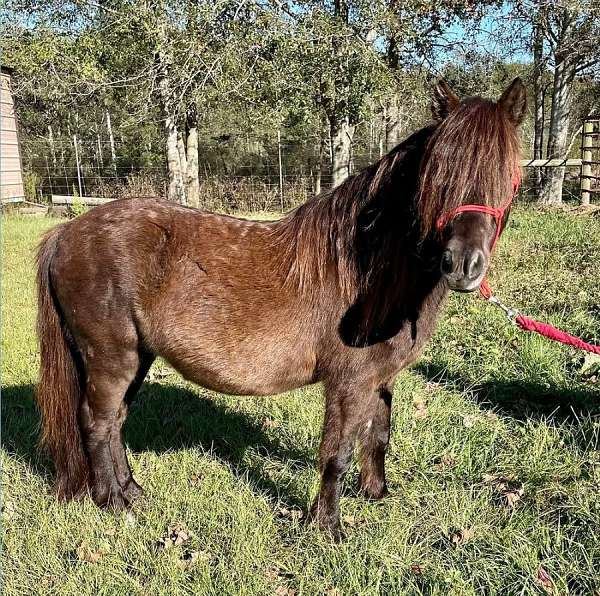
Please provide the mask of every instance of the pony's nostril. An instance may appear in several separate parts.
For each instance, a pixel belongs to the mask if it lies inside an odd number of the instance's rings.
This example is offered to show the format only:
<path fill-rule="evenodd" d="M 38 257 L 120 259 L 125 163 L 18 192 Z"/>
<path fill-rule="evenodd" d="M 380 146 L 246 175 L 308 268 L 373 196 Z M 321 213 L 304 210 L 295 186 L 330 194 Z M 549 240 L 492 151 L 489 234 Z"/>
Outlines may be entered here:
<path fill-rule="evenodd" d="M 485 262 L 483 254 L 481 251 L 478 250 L 473 253 L 468 261 L 466 275 L 468 279 L 475 279 L 480 276 L 484 266 Z"/>
<path fill-rule="evenodd" d="M 445 250 L 442 255 L 441 264 L 441 269 L 442 273 L 447 275 L 453 272 L 453 261 L 452 252 L 449 250 Z"/>

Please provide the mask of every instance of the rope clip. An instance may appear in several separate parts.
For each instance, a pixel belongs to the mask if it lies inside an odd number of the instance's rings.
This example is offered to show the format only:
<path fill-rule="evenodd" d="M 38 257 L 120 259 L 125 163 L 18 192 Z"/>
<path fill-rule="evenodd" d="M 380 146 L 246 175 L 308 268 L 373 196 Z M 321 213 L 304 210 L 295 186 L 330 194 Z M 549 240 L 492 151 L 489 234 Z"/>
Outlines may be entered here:
<path fill-rule="evenodd" d="M 488 299 L 488 301 L 497 306 L 504 312 L 508 320 L 512 324 L 516 324 L 515 318 L 519 315 L 518 311 L 503 304 L 497 297 L 492 295 Z"/>

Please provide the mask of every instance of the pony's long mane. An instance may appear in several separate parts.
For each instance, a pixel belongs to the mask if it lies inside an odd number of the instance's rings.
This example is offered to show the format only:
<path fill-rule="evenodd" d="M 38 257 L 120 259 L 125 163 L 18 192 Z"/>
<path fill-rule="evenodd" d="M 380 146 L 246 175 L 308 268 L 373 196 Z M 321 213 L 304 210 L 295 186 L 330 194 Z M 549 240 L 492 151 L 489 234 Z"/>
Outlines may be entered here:
<path fill-rule="evenodd" d="M 512 184 L 519 165 L 521 150 L 518 132 L 505 110 L 497 103 L 479 98 L 467 98 L 443 120 L 432 135 L 421 164 L 419 196 L 417 202 L 421 228 L 424 235 L 430 234 L 434 229 L 437 220 L 443 212 L 448 212 L 466 203 L 487 205 L 497 207 L 506 202 L 512 195 Z"/>
<path fill-rule="evenodd" d="M 401 213 L 411 206 L 410 197 L 415 195 L 420 156 L 431 133 L 431 129 L 423 129 L 392 150 L 378 161 L 346 180 L 336 188 L 323 192 L 299 207 L 278 223 L 274 229 L 281 246 L 280 262 L 288 281 L 298 286 L 301 291 L 315 286 L 314 281 L 322 282 L 332 271 L 336 274 L 341 291 L 350 300 L 354 299 L 369 283 L 382 263 L 377 257 L 387 250 L 390 239 L 389 228 L 395 225 L 399 233 L 396 240 L 402 235 L 403 224 L 414 224 L 414 218 L 402 217 Z M 421 152 L 414 150 L 417 145 L 421 146 Z"/>

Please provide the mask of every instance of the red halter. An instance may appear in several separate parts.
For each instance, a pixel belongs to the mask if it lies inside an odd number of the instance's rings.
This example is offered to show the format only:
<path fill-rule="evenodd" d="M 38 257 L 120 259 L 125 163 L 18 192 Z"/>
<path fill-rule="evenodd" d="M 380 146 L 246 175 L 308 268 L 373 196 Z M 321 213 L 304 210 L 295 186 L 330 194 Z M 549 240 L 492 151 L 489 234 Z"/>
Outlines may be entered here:
<path fill-rule="evenodd" d="M 485 205 L 469 204 L 460 206 L 449 212 L 440 216 L 436 223 L 436 229 L 440 232 L 454 219 L 460 214 L 466 212 L 474 212 L 488 214 L 494 218 L 496 226 L 495 234 L 490 247 L 490 252 L 493 253 L 494 249 L 502 230 L 502 223 L 506 212 L 510 207 L 518 191 L 521 181 L 521 172 L 519 167 L 517 167 L 513 176 L 512 183 L 512 194 L 504 205 L 496 208 Z M 489 299 L 493 294 L 485 277 L 480 286 L 480 292 L 484 298 Z"/>

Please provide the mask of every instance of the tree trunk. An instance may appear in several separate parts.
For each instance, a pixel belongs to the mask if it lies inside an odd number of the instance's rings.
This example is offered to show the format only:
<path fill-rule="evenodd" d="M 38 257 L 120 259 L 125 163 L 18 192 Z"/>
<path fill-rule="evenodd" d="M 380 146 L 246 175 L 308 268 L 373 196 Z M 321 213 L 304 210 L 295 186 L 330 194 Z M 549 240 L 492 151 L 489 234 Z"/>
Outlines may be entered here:
<path fill-rule="evenodd" d="M 188 204 L 194 207 L 200 207 L 200 189 L 199 178 L 198 155 L 198 140 L 197 119 L 192 116 L 188 118 L 186 151 L 187 157 L 186 180 L 186 191 Z"/>
<path fill-rule="evenodd" d="M 401 124 L 400 109 L 397 95 L 393 94 L 388 100 L 385 112 L 386 117 L 385 124 L 385 147 L 386 151 L 389 151 L 397 145 L 400 141 Z"/>
<path fill-rule="evenodd" d="M 115 143 L 111 121 L 110 113 L 107 108 L 105 112 L 106 118 L 107 132 L 108 132 L 111 155 L 112 165 L 115 175 L 117 172 L 117 161 L 116 154 Z"/>
<path fill-rule="evenodd" d="M 389 151 L 400 142 L 400 125 L 401 125 L 399 100 L 396 91 L 388 99 L 384 108 L 385 140 L 385 151 Z M 395 36 L 392 34 L 388 41 L 386 59 L 388 67 L 393 75 L 397 78 L 400 68 L 400 57 L 398 43 Z M 391 0 L 390 5 L 394 9 L 396 4 L 395 0 Z"/>
<path fill-rule="evenodd" d="M 568 60 L 557 62 L 554 73 L 551 116 L 548 137 L 547 158 L 551 159 L 556 158 L 564 159 L 567 148 L 573 83 L 575 76 L 575 65 Z M 564 166 L 563 167 L 549 168 L 540 192 L 540 203 L 559 205 L 562 201 L 562 193 L 565 170 Z"/>
<path fill-rule="evenodd" d="M 178 203 L 185 204 L 184 172 L 182 172 L 178 141 L 179 134 L 176 123 L 177 114 L 173 99 L 173 87 L 169 71 L 170 65 L 169 55 L 162 49 L 156 52 L 155 58 L 158 68 L 157 84 L 160 103 L 165 125 L 165 131 L 168 177 L 168 199 Z M 165 30 L 161 28 L 159 32 L 159 39 L 163 47 L 167 46 Z"/>
<path fill-rule="evenodd" d="M 185 204 L 185 196 L 182 172 L 178 147 L 178 131 L 173 117 L 168 115 L 165 121 L 167 158 L 168 174 L 168 199 L 175 202 Z"/>
<path fill-rule="evenodd" d="M 340 118 L 330 118 L 330 124 L 332 148 L 332 187 L 336 187 L 346 179 L 350 173 L 351 146 L 354 132 L 354 125 L 350 124 L 347 115 Z"/>
<path fill-rule="evenodd" d="M 543 53 L 544 32 L 541 24 L 537 23 L 535 30 L 533 51 L 534 57 L 534 67 L 533 71 L 534 85 L 534 108 L 535 112 L 534 121 L 534 136 L 533 159 L 541 159 L 543 155 L 544 123 L 545 125 L 544 111 L 545 103 L 543 77 L 544 68 Z M 536 192 L 540 192 L 543 178 L 543 172 L 542 168 L 535 168 L 536 176 Z"/>
<path fill-rule="evenodd" d="M 177 148 L 179 156 L 179 165 L 182 175 L 184 182 L 184 186 L 187 182 L 187 163 L 186 148 L 186 144 L 184 140 L 184 133 L 178 130 L 177 144 Z"/>

